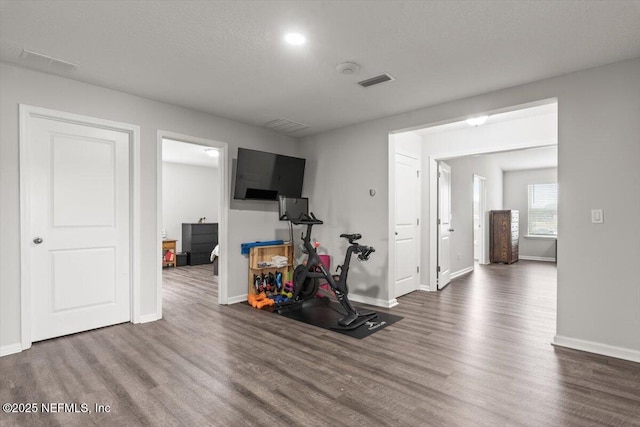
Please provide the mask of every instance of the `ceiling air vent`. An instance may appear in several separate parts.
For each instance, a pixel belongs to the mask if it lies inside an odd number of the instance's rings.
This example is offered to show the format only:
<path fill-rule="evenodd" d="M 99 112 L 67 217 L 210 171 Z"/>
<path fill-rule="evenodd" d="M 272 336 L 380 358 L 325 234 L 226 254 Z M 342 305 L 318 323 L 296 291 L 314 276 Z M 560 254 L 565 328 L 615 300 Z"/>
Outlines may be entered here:
<path fill-rule="evenodd" d="M 19 57 L 27 64 L 42 69 L 48 69 L 52 71 L 67 72 L 74 72 L 78 67 L 78 65 L 64 60 L 25 49 L 23 49 Z"/>
<path fill-rule="evenodd" d="M 265 126 L 277 132 L 290 135 L 299 132 L 309 129 L 308 125 L 303 124 L 289 120 L 289 119 L 282 118 L 266 122 Z"/>
<path fill-rule="evenodd" d="M 395 80 L 393 77 L 388 74 L 384 73 L 358 82 L 358 84 L 365 88 L 368 87 L 382 83 L 390 81 Z"/>

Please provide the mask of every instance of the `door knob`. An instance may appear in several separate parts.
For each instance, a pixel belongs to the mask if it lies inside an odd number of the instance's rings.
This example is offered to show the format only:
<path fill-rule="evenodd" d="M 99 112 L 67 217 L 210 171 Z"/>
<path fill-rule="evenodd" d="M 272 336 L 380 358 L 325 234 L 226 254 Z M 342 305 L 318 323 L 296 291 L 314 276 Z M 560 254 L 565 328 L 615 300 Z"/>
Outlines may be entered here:
<path fill-rule="evenodd" d="M 447 231 L 452 232 L 456 231 L 455 230 L 451 228 Z"/>
<path fill-rule="evenodd" d="M 36 244 L 40 244 L 44 241 L 43 240 L 41 237 L 37 237 L 33 239 L 33 242 Z"/>

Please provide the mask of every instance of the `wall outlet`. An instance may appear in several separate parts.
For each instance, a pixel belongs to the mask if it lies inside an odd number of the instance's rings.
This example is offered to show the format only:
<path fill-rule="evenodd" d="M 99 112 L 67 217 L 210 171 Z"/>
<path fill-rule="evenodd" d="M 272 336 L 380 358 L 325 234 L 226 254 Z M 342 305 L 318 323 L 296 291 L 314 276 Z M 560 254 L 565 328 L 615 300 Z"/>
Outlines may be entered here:
<path fill-rule="evenodd" d="M 600 224 L 604 222 L 603 211 L 603 209 L 592 209 L 591 212 L 591 222 L 594 224 Z"/>

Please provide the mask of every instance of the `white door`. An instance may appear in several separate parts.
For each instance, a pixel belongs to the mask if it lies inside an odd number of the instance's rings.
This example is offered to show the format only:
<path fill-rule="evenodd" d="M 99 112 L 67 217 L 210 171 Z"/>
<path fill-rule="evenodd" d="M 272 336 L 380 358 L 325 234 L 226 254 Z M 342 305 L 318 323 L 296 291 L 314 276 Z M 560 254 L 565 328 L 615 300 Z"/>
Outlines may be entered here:
<path fill-rule="evenodd" d="M 439 162 L 438 169 L 438 289 L 441 289 L 449 283 L 451 278 L 450 249 L 450 234 L 453 230 L 451 227 L 451 167 L 443 162 Z"/>
<path fill-rule="evenodd" d="M 419 210 L 420 198 L 419 165 L 418 159 L 401 153 L 396 153 L 395 158 L 395 257 L 395 298 L 419 289 L 418 271 L 419 261 Z"/>
<path fill-rule="evenodd" d="M 129 152 L 130 138 L 128 133 L 60 121 L 52 118 L 31 116 L 28 121 L 21 165 L 25 170 L 27 207 L 26 216 L 28 235 L 29 270 L 31 287 L 31 339 L 36 341 L 123 322 L 130 321 L 130 285 Z"/>

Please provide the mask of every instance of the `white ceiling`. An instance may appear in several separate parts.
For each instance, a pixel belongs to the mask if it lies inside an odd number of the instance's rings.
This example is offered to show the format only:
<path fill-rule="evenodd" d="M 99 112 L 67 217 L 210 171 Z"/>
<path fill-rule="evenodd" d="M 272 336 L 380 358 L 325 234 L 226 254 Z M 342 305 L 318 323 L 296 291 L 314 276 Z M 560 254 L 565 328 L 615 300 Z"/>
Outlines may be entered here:
<path fill-rule="evenodd" d="M 533 148 L 529 149 L 496 153 L 481 155 L 490 157 L 500 169 L 506 172 L 513 171 L 535 169 L 557 167 L 558 149 L 557 145 L 552 146 Z"/>
<path fill-rule="evenodd" d="M 205 152 L 206 147 L 199 145 L 168 139 L 163 139 L 162 161 L 165 162 L 182 164 L 216 168 L 218 167 L 218 157 L 212 157 Z"/>
<path fill-rule="evenodd" d="M 294 136 L 306 135 L 608 63 L 640 56 L 640 1 L 472 1 L 178 1 L 164 0 L 138 1 L 0 0 L 0 60 L 30 66 L 18 57 L 24 48 L 78 64 L 77 70 L 60 75 L 260 126 L 271 120 L 284 118 L 311 126 Z M 355 82 L 387 71 L 397 80 L 363 90 Z M 306 46 L 294 48 L 281 43 L 284 32 L 294 30 L 304 33 L 308 40 Z M 358 72 L 349 76 L 336 73 L 336 64 L 353 60 L 362 66 Z"/>

